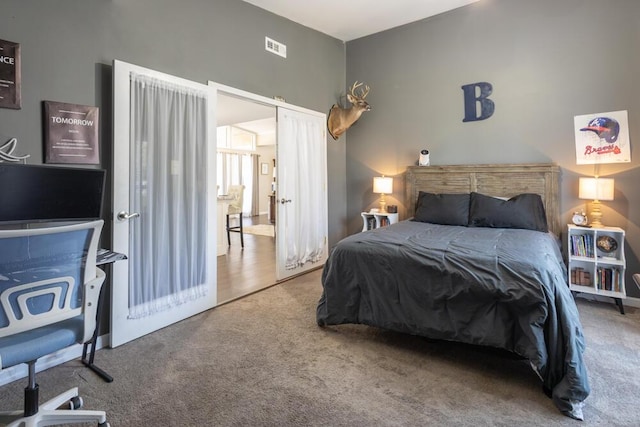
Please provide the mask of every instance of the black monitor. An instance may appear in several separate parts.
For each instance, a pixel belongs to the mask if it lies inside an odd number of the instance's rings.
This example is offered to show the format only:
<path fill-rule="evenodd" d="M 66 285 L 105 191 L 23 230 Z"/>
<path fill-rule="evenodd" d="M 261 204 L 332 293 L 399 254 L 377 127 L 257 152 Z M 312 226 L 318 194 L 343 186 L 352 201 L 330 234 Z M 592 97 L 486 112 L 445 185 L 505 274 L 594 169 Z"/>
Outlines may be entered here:
<path fill-rule="evenodd" d="M 19 223 L 65 221 L 93 220 L 101 217 L 102 206 L 105 181 L 105 169 L 89 169 L 73 167 L 59 167 L 53 166 L 0 163 L 0 223 Z"/>

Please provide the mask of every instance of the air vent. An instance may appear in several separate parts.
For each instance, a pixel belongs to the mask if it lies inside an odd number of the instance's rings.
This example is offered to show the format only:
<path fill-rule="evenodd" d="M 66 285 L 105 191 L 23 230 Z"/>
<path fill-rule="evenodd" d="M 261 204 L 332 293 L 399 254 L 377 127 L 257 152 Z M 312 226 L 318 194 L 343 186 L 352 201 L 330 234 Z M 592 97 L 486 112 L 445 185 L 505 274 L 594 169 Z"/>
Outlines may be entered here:
<path fill-rule="evenodd" d="M 265 37 L 265 49 L 270 52 L 280 56 L 286 58 L 286 45 L 269 38 L 270 37 Z"/>

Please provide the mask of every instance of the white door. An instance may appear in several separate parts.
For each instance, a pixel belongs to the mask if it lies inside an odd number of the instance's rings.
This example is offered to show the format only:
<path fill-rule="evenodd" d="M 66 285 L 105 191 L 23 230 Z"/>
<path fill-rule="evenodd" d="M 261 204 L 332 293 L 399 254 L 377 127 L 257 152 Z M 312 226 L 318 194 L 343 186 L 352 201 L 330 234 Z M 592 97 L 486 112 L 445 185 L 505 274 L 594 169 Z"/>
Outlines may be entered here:
<path fill-rule="evenodd" d="M 328 254 L 327 231 L 327 189 L 326 138 L 326 118 L 325 114 L 291 110 L 287 108 L 278 107 L 277 118 L 277 188 L 276 192 L 277 208 L 276 221 L 277 253 L 277 279 L 282 280 L 318 267 L 325 262 Z"/>
<path fill-rule="evenodd" d="M 128 259 L 113 264 L 112 277 L 111 347 L 117 346 L 216 306 L 216 236 L 215 131 L 211 132 L 208 118 L 214 114 L 215 102 L 210 102 L 207 86 L 119 61 L 114 61 L 114 92 L 113 209 L 112 226 L 113 250 L 127 255 Z"/>

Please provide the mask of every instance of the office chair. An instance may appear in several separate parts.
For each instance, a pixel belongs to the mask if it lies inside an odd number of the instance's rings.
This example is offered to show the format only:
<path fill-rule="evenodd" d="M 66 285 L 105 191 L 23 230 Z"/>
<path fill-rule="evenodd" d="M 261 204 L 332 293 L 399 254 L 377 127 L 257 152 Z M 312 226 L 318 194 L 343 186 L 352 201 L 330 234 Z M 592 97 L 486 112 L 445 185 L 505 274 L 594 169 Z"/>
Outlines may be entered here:
<path fill-rule="evenodd" d="M 39 388 L 35 378 L 35 364 L 39 358 L 79 343 L 84 343 L 91 339 L 95 327 L 97 303 L 101 287 L 105 278 L 104 272 L 96 267 L 96 253 L 103 220 L 51 227 L 0 230 L 0 370 L 26 362 L 28 369 L 28 385 L 25 389 L 23 410 L 0 412 L 0 422 L 13 426 L 31 426 L 94 422 L 103 427 L 108 426 L 105 411 L 81 410 L 82 400 L 76 387 L 40 405 L 38 401 Z M 69 402 L 69 409 L 56 409 Z"/>
<path fill-rule="evenodd" d="M 235 232 L 240 233 L 241 243 L 241 247 L 244 248 L 243 229 L 243 225 L 242 214 L 244 185 L 229 185 L 227 193 L 232 199 L 228 207 L 226 217 L 226 228 L 228 241 L 228 245 L 231 246 L 230 236 L 230 232 Z M 239 215 L 239 226 L 230 226 L 230 215 Z"/>

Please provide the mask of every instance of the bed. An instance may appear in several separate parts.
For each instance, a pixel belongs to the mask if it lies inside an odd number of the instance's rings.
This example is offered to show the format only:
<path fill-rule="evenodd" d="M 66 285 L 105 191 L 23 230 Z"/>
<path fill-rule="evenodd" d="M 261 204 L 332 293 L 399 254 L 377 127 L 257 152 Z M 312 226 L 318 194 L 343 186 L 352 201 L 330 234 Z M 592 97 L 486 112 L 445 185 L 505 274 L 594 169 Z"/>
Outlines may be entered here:
<path fill-rule="evenodd" d="M 332 249 L 322 273 L 323 292 L 317 307 L 317 325 L 362 324 L 426 337 L 501 348 L 527 359 L 542 381 L 543 388 L 564 415 L 583 420 L 582 405 L 590 390 L 583 358 L 584 340 L 576 306 L 566 282 L 566 268 L 561 255 L 558 195 L 559 168 L 552 164 L 478 165 L 410 167 L 405 174 L 406 209 L 416 217 L 386 227 L 360 233 L 344 238 Z"/>

